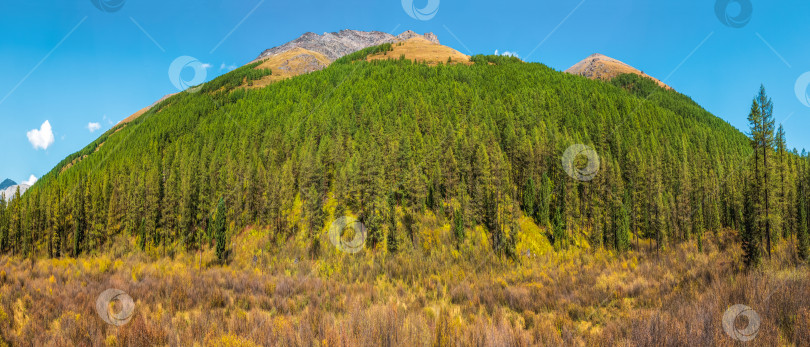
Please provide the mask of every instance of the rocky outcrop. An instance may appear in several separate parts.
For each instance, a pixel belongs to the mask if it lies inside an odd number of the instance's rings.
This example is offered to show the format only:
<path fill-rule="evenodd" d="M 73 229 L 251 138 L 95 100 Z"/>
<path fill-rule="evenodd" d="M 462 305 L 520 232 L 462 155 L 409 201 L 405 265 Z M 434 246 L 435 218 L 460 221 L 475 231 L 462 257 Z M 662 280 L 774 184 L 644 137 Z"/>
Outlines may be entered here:
<path fill-rule="evenodd" d="M 438 38 L 435 34 L 431 33 L 427 33 L 423 35 L 417 34 L 416 32 L 409 30 L 408 30 L 397 36 L 397 39 L 404 41 L 415 37 L 419 37 L 423 38 L 428 41 L 436 44 L 440 44 Z"/>
<path fill-rule="evenodd" d="M 375 31 L 367 32 L 351 30 L 344 30 L 334 33 L 325 33 L 321 35 L 309 32 L 294 40 L 279 46 L 263 51 L 258 59 L 262 59 L 277 54 L 285 52 L 298 47 L 324 54 L 328 58 L 333 61 L 345 55 L 362 49 L 368 47 L 392 41 L 396 37 L 386 33 Z"/>

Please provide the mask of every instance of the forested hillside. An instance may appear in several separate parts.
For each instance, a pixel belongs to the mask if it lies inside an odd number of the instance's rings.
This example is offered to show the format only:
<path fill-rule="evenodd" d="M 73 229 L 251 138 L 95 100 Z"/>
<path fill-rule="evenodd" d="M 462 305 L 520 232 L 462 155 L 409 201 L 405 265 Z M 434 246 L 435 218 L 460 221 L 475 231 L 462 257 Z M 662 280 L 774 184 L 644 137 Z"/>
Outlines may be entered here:
<path fill-rule="evenodd" d="M 370 233 L 365 247 L 375 252 L 395 252 L 407 247 L 429 250 L 437 240 L 423 240 L 415 231 L 427 214 L 453 226 L 456 245 L 477 229 L 486 233 L 488 246 L 504 257 L 514 256 L 524 215 L 532 218 L 556 249 L 603 247 L 621 252 L 642 243 L 662 248 L 681 242 L 701 242 L 703 234 L 726 227 L 740 230 L 744 222 L 744 194 L 753 150 L 746 135 L 701 108 L 689 98 L 635 75 L 623 75 L 607 83 L 555 71 L 544 65 L 500 57 L 473 56 L 475 64 L 427 66 L 402 59 L 367 62 L 359 58 L 373 49 L 337 61 L 328 68 L 254 90 L 238 86 L 269 73 L 246 66 L 203 86 L 197 93 L 183 92 L 164 101 L 133 122 L 117 126 L 46 174 L 21 198 L 0 206 L 0 249 L 6 253 L 35 257 L 74 256 L 102 251 L 117 237 L 134 237 L 144 251 L 165 252 L 196 249 L 214 240 L 217 205 L 222 201 L 230 235 L 248 226 L 268 226 L 268 236 L 279 243 L 294 237 L 305 239 L 313 257 L 323 249 L 324 231 L 334 219 L 344 215 L 359 216 Z M 807 155 L 775 150 L 772 187 L 775 192 L 774 237 L 788 237 L 807 225 L 798 186 L 807 182 Z M 566 174 L 560 162 L 564 151 L 574 143 L 592 146 L 599 155 L 599 172 L 591 181 L 579 181 Z"/>

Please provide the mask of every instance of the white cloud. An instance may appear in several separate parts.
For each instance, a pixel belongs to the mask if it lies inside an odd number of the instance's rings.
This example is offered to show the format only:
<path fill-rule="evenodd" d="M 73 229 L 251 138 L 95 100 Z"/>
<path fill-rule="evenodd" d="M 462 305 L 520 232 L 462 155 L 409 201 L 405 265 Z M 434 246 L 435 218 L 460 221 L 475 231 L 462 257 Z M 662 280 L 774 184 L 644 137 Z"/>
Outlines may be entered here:
<path fill-rule="evenodd" d="M 207 69 L 212 67 L 212 65 L 207 63 L 203 63 L 201 66 L 202 68 Z"/>
<path fill-rule="evenodd" d="M 101 127 L 100 123 L 94 122 L 89 122 L 87 126 L 88 130 L 92 133 L 100 129 L 101 129 Z"/>
<path fill-rule="evenodd" d="M 498 52 L 500 51 L 496 49 L 494 54 L 496 55 L 507 56 L 512 57 L 519 58 L 519 55 L 515 52 L 505 51 L 501 53 Z"/>
<path fill-rule="evenodd" d="M 31 174 L 28 180 L 22 182 L 22 184 L 28 185 L 31 186 L 38 181 L 38 178 L 36 176 L 32 175 Z"/>
<path fill-rule="evenodd" d="M 227 65 L 223 62 L 220 67 L 220 71 L 224 70 L 231 71 L 237 68 L 237 66 L 233 65 Z"/>
<path fill-rule="evenodd" d="M 52 144 L 53 144 L 55 140 L 50 123 L 47 119 L 41 126 L 40 129 L 34 129 L 27 132 L 27 137 L 29 141 L 35 149 L 41 148 L 45 150 Z"/>

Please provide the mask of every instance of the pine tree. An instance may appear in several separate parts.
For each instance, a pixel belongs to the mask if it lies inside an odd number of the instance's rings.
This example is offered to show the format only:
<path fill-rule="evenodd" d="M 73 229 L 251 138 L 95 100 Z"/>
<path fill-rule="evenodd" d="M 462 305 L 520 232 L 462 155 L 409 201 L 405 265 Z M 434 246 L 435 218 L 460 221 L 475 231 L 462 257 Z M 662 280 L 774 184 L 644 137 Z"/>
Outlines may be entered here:
<path fill-rule="evenodd" d="M 771 99 L 766 95 L 764 86 L 761 86 L 757 99 L 759 105 L 762 125 L 761 132 L 758 137 L 760 141 L 760 148 L 762 151 L 764 189 L 763 187 L 764 201 L 765 230 L 767 253 L 770 260 L 771 256 L 771 227 L 772 223 L 771 206 L 771 198 L 772 193 L 770 184 L 771 172 L 771 167 L 768 160 L 769 156 L 773 150 L 774 136 L 774 130 L 773 105 Z"/>
<path fill-rule="evenodd" d="M 614 236 L 615 234 L 615 249 L 621 253 L 627 251 L 630 246 L 630 227 L 629 214 L 625 203 L 622 203 L 617 210 L 614 223 L 615 229 Z"/>
<path fill-rule="evenodd" d="M 693 218 L 693 232 L 697 239 L 698 252 L 703 253 L 703 237 L 705 228 L 704 224 L 704 209 L 703 211 L 704 204 L 703 199 L 700 199 L 695 210 L 695 214 Z"/>
<path fill-rule="evenodd" d="M 783 237 L 789 237 L 792 233 L 787 222 L 788 218 L 785 218 L 789 208 L 787 200 L 787 173 L 786 142 L 784 129 L 782 125 L 780 124 L 775 136 L 775 142 L 776 154 L 778 161 L 777 163 L 779 183 L 779 198 L 776 207 L 776 209 L 782 213 L 778 227 Z"/>
<path fill-rule="evenodd" d="M 744 260 L 747 267 L 755 267 L 760 263 L 761 255 L 761 246 L 762 240 L 759 215 L 756 212 L 756 201 L 758 197 L 756 194 L 756 188 L 753 184 L 749 184 L 746 188 L 744 196 L 744 205 L 743 216 L 745 216 L 745 220 L 741 234 L 742 247 L 744 252 Z"/>
<path fill-rule="evenodd" d="M 524 185 L 523 192 L 523 198 L 522 207 L 525 215 L 534 219 L 536 223 L 540 224 L 538 218 L 539 217 L 538 210 L 536 207 L 535 202 L 537 201 L 536 190 L 534 180 L 530 177 Z"/>
<path fill-rule="evenodd" d="M 138 244 L 141 251 L 145 251 L 146 247 L 147 239 L 146 224 L 146 220 L 147 219 L 143 218 L 140 223 Z"/>
<path fill-rule="evenodd" d="M 73 242 L 73 256 L 78 257 L 82 253 L 86 227 L 86 222 L 84 214 L 84 195 L 78 192 L 75 197 L 73 216 L 74 225 Z M 79 191 L 83 193 L 83 187 L 79 187 Z"/>
<path fill-rule="evenodd" d="M 217 206 L 214 224 L 214 235 L 216 243 L 216 253 L 218 261 L 224 261 L 226 256 L 226 245 L 227 219 L 224 199 L 221 197 Z"/>
<path fill-rule="evenodd" d="M 320 232 L 324 225 L 323 197 L 319 190 L 313 184 L 306 190 L 305 211 L 308 221 L 308 235 L 311 243 L 310 250 L 313 256 L 317 255 L 320 249 Z M 361 221 L 365 223 L 362 216 L 361 214 Z"/>
<path fill-rule="evenodd" d="M 380 202 L 373 202 L 368 208 L 367 214 L 361 216 L 360 220 L 366 228 L 367 232 L 367 237 L 366 241 L 371 249 L 376 249 L 377 245 L 382 242 L 385 235 L 383 235 L 384 216 L 382 216 L 379 208 Z"/>
<path fill-rule="evenodd" d="M 494 193 L 488 193 L 483 201 L 484 213 L 483 224 L 484 226 L 490 234 L 493 249 L 498 255 L 502 254 L 505 239 L 502 227 L 501 228 L 499 217 L 499 205 L 496 197 Z"/>
<path fill-rule="evenodd" d="M 562 212 L 559 207 L 556 211 L 554 218 L 553 232 L 552 236 L 555 249 L 560 250 L 564 248 L 564 244 L 565 232 L 566 226 L 565 219 Z"/>
<path fill-rule="evenodd" d="M 808 235 L 808 228 L 807 207 L 806 195 L 802 192 L 799 196 L 799 202 L 797 207 L 798 221 L 797 246 L 797 252 L 801 260 L 807 260 L 810 255 L 810 235 Z"/>
<path fill-rule="evenodd" d="M 21 203 L 20 196 L 21 196 L 19 186 L 18 186 L 10 203 L 9 232 L 9 240 L 11 244 L 11 248 L 12 254 L 19 254 L 20 250 L 20 235 L 22 232 L 22 213 L 20 203 Z"/>
<path fill-rule="evenodd" d="M 392 197 L 390 198 L 388 203 L 389 207 L 388 218 L 388 223 L 387 246 L 388 252 L 392 254 L 398 252 L 399 248 L 399 241 L 397 235 L 397 230 L 396 211 L 395 204 Z"/>
<path fill-rule="evenodd" d="M 551 216 L 550 209 L 552 196 L 552 192 L 554 188 L 551 180 L 548 175 L 544 172 L 541 179 L 536 210 L 539 217 L 537 221 L 540 226 L 546 227 L 550 226 L 550 220 Z"/>
<path fill-rule="evenodd" d="M 764 153 L 762 148 L 765 141 L 763 128 L 762 111 L 757 99 L 755 98 L 752 103 L 748 118 L 751 138 L 750 143 L 754 152 L 753 163 L 753 169 L 746 188 L 744 214 L 746 221 L 742 236 L 743 246 L 745 253 L 746 262 L 749 266 L 758 264 L 762 239 L 762 230 L 763 220 L 768 218 L 762 216 L 762 197 L 766 189 L 764 185 L 762 160 Z"/>
<path fill-rule="evenodd" d="M 464 215 L 463 211 L 459 209 L 455 209 L 453 219 L 453 233 L 456 243 L 456 247 L 458 250 L 465 237 L 465 226 Z"/>
<path fill-rule="evenodd" d="M 7 215 L 7 204 L 6 199 L 4 195 L 0 194 L 0 253 L 5 252 L 8 244 L 8 240 L 9 222 Z"/>

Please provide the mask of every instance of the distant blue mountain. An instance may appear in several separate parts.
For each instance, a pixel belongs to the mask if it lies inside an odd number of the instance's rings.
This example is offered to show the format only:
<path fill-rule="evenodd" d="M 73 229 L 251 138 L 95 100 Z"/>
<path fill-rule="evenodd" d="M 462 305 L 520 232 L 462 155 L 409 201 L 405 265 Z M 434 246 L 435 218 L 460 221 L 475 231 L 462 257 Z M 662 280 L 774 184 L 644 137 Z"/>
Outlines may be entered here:
<path fill-rule="evenodd" d="M 5 179 L 1 184 L 0 182 L 0 190 L 3 190 L 7 188 L 12 186 L 17 185 L 17 183 L 9 179 Z"/>

